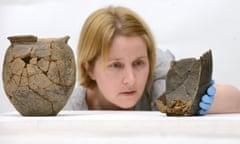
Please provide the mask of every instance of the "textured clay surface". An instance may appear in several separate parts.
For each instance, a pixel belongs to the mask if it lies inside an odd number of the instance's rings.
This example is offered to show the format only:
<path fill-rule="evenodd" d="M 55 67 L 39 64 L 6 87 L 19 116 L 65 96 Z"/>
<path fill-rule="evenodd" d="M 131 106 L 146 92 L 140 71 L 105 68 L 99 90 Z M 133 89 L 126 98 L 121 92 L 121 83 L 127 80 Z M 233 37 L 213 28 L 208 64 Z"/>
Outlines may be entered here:
<path fill-rule="evenodd" d="M 72 92 L 75 84 L 76 69 L 74 55 L 71 48 L 67 44 L 69 37 L 67 36 L 62 38 L 42 39 L 29 35 L 31 36 L 17 36 L 9 37 L 11 44 L 6 53 L 3 66 L 3 79 L 4 87 L 6 94 L 11 102 L 18 111 L 23 115 L 27 116 L 56 115 L 63 108 Z"/>
<path fill-rule="evenodd" d="M 209 87 L 212 75 L 212 55 L 210 50 L 203 54 L 198 60 L 194 58 L 190 58 L 182 59 L 178 61 L 173 61 L 167 75 L 166 84 L 166 105 L 164 105 L 159 99 L 156 104 L 161 112 L 167 113 L 167 115 L 173 115 L 186 116 L 197 115 L 199 110 L 199 103 L 202 97 L 205 93 L 207 88 Z"/>

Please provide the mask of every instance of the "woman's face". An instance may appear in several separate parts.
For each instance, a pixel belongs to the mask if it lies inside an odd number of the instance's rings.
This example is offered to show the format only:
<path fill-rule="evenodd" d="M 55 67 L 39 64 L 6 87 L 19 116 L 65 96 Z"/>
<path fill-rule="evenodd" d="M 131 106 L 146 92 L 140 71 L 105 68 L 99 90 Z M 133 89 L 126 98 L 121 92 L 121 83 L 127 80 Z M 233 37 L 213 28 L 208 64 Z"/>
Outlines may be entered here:
<path fill-rule="evenodd" d="M 147 52 L 147 47 L 143 39 L 139 36 L 134 36 L 128 37 L 119 35 L 114 38 L 110 47 L 109 55 L 107 63 L 100 57 L 97 59 L 91 76 L 96 82 L 101 95 L 105 98 L 105 100 L 123 109 L 133 108 L 137 102 L 140 98 L 145 88 L 146 83 L 148 79 L 149 71 L 149 62 Z"/>

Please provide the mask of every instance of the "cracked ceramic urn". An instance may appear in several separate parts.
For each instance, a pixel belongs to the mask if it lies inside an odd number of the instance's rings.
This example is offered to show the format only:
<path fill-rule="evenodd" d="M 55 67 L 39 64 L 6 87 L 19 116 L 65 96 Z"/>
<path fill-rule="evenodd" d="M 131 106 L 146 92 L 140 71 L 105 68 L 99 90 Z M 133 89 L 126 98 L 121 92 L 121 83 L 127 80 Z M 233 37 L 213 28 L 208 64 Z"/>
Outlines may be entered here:
<path fill-rule="evenodd" d="M 23 116 L 53 116 L 57 115 L 59 111 L 63 108 L 72 92 L 75 84 L 76 78 L 76 69 L 75 60 L 73 52 L 71 48 L 67 43 L 69 39 L 69 35 L 61 38 L 37 38 L 36 36 L 28 35 L 23 36 L 14 36 L 8 37 L 11 43 L 5 54 L 3 66 L 3 83 L 5 92 L 9 99 L 19 113 L 20 112 Z"/>

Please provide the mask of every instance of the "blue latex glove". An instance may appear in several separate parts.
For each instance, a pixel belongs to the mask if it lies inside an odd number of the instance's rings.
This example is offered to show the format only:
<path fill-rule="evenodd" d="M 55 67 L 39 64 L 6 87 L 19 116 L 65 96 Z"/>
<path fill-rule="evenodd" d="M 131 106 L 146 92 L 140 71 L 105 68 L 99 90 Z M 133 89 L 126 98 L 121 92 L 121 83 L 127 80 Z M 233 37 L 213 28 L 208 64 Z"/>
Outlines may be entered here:
<path fill-rule="evenodd" d="M 214 95 L 216 94 L 216 90 L 214 86 L 214 80 L 212 80 L 208 89 L 207 90 L 206 94 L 203 96 L 202 97 L 201 102 L 199 104 L 200 107 L 199 114 L 200 115 L 202 116 L 206 114 L 206 113 L 210 108 L 214 100 Z"/>

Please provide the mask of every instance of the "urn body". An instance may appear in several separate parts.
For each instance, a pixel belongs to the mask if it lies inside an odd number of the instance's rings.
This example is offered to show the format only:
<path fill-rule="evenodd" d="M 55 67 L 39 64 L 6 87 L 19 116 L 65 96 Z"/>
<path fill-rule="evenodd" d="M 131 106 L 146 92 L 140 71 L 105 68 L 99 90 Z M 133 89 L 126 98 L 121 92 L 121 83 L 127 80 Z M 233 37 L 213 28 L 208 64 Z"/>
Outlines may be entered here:
<path fill-rule="evenodd" d="M 38 38 L 35 36 L 29 35 L 23 36 L 14 36 L 8 37 L 11 43 L 5 54 L 3 66 L 3 83 L 5 92 L 10 101 L 14 106 L 18 112 L 25 116 L 44 116 L 57 115 L 59 111 L 63 108 L 72 92 L 75 85 L 76 77 L 76 68 L 74 55 L 71 47 L 67 44 L 69 37 L 67 36 L 60 38 Z"/>

